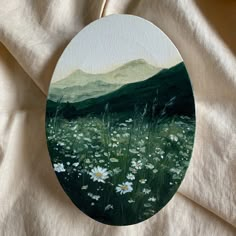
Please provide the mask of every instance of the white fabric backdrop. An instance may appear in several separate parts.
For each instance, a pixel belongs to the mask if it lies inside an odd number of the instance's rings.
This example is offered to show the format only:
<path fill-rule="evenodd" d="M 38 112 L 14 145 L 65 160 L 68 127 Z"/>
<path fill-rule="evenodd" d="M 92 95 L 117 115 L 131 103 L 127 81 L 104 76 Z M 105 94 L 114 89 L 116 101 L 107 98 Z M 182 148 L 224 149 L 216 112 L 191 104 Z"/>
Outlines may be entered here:
<path fill-rule="evenodd" d="M 37 1 L 31 0 L 0 0 L 0 210 L 0 235 L 12 236 L 35 235 L 45 236 L 62 235 L 82 235 L 86 236 L 115 235 L 145 235 L 184 236 L 192 235 L 227 236 L 236 235 L 236 58 L 236 2 L 232 0 L 221 1 L 201 0 L 146 0 L 141 1 L 131 0 L 70 0 L 66 1 L 46 0 Z M 47 149 L 44 124 L 46 95 L 55 64 L 67 44 L 84 26 L 96 19 L 114 13 L 124 13 L 138 15 L 153 22 L 169 36 L 178 48 L 186 64 L 193 85 L 196 107 L 197 126 L 193 157 L 185 178 L 178 192 L 168 204 L 157 215 L 140 224 L 126 227 L 112 227 L 95 222 L 83 214 L 73 205 L 60 186 L 52 169 Z"/>

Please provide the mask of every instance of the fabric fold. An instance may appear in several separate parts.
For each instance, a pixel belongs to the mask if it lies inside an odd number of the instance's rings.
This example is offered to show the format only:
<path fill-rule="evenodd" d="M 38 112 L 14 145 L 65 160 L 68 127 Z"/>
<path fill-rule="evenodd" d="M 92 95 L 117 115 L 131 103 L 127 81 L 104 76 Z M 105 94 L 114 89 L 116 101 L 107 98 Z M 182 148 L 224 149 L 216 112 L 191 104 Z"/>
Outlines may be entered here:
<path fill-rule="evenodd" d="M 232 35 L 218 27 L 233 25 L 234 18 L 229 0 L 220 8 L 225 12 L 229 12 L 230 18 L 218 20 L 207 19 L 207 1 L 205 9 L 203 1 L 185 0 L 178 1 L 170 0 L 143 1 L 127 0 L 98 0 L 40 1 L 18 0 L 14 1 L 0 0 L 2 7 L 0 11 L 0 77 L 0 184 L 0 235 L 53 235 L 138 235 L 217 235 L 236 235 L 236 166 L 235 162 L 236 152 L 236 61 L 234 51 L 234 36 L 232 27 Z M 184 60 L 191 79 L 195 98 L 197 124 L 195 142 L 192 160 L 181 187 L 171 201 L 156 215 L 143 223 L 127 227 L 113 227 L 97 223 L 80 212 L 71 202 L 63 191 L 53 171 L 47 149 L 45 130 L 45 109 L 47 92 L 55 65 L 64 49 L 71 39 L 90 22 L 111 14 L 131 14 L 139 16 L 152 22 L 163 30 L 177 46 Z"/>

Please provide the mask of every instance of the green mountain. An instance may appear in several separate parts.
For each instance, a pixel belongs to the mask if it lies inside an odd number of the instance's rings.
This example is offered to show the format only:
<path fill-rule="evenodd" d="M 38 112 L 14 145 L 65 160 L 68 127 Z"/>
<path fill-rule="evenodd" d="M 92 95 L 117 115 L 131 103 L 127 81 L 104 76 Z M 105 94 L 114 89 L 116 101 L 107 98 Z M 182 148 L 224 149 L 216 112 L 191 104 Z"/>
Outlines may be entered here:
<path fill-rule="evenodd" d="M 119 88 L 122 85 L 115 84 L 111 84 L 98 80 L 96 80 L 96 81 L 85 84 L 87 85 L 81 86 L 79 85 L 71 87 L 60 88 L 56 88 L 52 87 L 50 91 L 49 99 L 56 101 L 60 100 L 64 102 L 76 102 L 85 100 L 91 98 L 103 95 Z"/>
<path fill-rule="evenodd" d="M 64 102 L 77 102 L 82 101 L 86 99 L 96 97 L 114 91 L 118 88 L 125 84 L 139 81 L 147 79 L 155 74 L 161 70 L 149 64 L 145 60 L 139 59 L 127 63 L 110 72 L 101 74 L 91 74 L 84 72 L 81 70 L 77 70 L 71 74 L 67 77 L 59 81 L 52 83 L 49 90 L 49 99 L 55 101 L 60 100 Z"/>
<path fill-rule="evenodd" d="M 181 63 L 169 69 L 165 69 L 148 79 L 143 81 L 128 84 L 124 85 L 115 91 L 96 98 L 91 98 L 81 102 L 71 103 L 59 103 L 48 100 L 47 107 L 47 115 L 51 116 L 55 115 L 58 105 L 60 106 L 60 111 L 58 114 L 70 119 L 80 116 L 85 116 L 89 114 L 100 114 L 104 112 L 105 107 L 109 104 L 109 109 L 111 112 L 122 113 L 132 113 L 135 106 L 143 109 L 146 105 L 149 113 L 153 112 L 153 107 L 155 107 L 155 113 L 157 114 L 165 109 L 166 115 L 171 115 L 175 114 L 193 116 L 195 111 L 194 108 L 194 101 L 190 82 L 184 63 Z"/>

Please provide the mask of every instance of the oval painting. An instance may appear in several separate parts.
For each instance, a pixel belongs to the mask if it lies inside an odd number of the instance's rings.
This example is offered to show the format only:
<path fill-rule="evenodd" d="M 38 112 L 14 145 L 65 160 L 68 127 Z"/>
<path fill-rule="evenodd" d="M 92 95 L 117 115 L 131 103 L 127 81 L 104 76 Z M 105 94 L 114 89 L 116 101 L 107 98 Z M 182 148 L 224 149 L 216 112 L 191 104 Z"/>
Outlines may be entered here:
<path fill-rule="evenodd" d="M 141 18 L 128 15 L 113 15 L 95 21 L 82 30 L 68 45 L 57 64 L 51 83 L 47 100 L 46 121 L 47 142 L 52 164 L 58 179 L 64 190 L 76 206 L 88 216 L 102 223 L 112 225 L 130 225 L 146 220 L 155 214 L 168 203 L 175 193 L 184 177 L 190 161 L 194 141 L 195 125 L 195 109 L 191 83 L 183 61 L 178 51 L 166 35 L 158 28 L 151 23 Z"/>

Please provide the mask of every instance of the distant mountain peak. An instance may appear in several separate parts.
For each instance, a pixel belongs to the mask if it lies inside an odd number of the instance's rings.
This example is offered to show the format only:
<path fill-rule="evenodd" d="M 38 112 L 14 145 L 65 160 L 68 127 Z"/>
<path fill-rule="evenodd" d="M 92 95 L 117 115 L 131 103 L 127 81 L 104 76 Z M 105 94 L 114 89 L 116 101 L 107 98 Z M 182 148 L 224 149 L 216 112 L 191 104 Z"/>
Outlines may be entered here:
<path fill-rule="evenodd" d="M 113 71 L 113 73 L 118 70 L 123 71 L 121 70 L 132 69 L 132 68 L 135 69 L 140 67 L 144 67 L 154 70 L 158 70 L 163 69 L 152 65 L 145 60 L 143 59 L 138 59 L 129 61 L 128 62 L 117 67 L 113 70 L 109 72 L 112 73 Z"/>
<path fill-rule="evenodd" d="M 72 96 L 74 102 L 77 97 L 83 97 L 83 94 L 88 94 L 88 90 L 91 97 L 95 97 L 97 92 L 97 95 L 101 95 L 106 93 L 111 92 L 121 86 L 127 84 L 145 80 L 149 78 L 158 73 L 161 69 L 149 64 L 143 59 L 139 59 L 130 61 L 106 73 L 95 74 L 84 72 L 83 70 L 79 69 L 75 71 L 65 78 L 59 81 L 54 82 L 50 86 L 49 93 L 49 97 L 53 97 L 55 101 L 59 95 L 64 97 L 65 100 L 70 101 Z M 71 87 L 71 92 L 69 90 Z M 107 89 L 104 88 L 107 87 Z"/>
<path fill-rule="evenodd" d="M 158 69 L 156 70 L 163 69 L 154 66 L 149 63 L 144 59 L 135 59 L 137 60 L 132 60 L 120 65 L 116 66 L 114 66 L 114 68 L 106 72 L 94 73 L 85 72 L 85 71 L 79 68 L 74 71 L 64 78 L 58 81 L 55 81 L 55 83 L 59 82 L 67 78 L 76 73 L 78 74 L 95 75 L 103 75 L 114 72 L 114 71 L 130 67 L 139 66 L 143 66 L 152 67 L 154 69 Z"/>
<path fill-rule="evenodd" d="M 132 65 L 133 66 L 134 65 L 138 65 L 136 66 L 141 65 L 150 65 L 150 63 L 149 63 L 144 59 L 135 59 L 137 60 L 133 60 L 126 62 L 126 63 L 119 66 L 117 67 L 120 68 Z"/>

